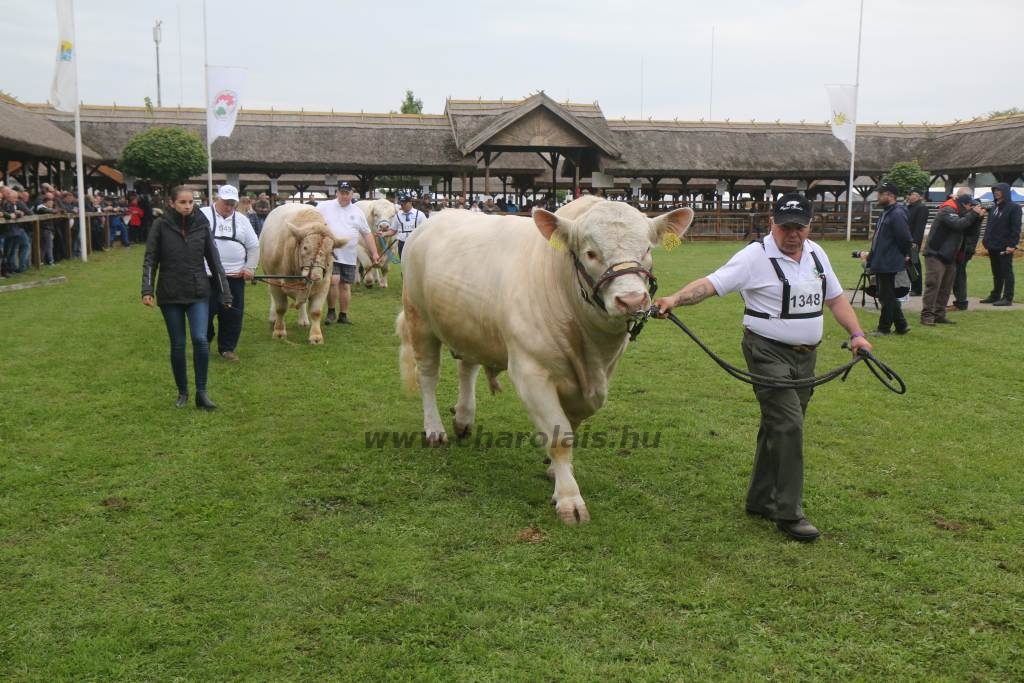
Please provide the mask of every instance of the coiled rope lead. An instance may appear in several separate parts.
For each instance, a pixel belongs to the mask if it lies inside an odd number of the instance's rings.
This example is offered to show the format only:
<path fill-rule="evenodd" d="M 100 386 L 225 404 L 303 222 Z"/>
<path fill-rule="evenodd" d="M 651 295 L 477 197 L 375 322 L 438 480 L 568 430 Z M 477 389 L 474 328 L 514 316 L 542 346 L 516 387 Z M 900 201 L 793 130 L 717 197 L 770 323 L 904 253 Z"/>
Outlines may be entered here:
<path fill-rule="evenodd" d="M 816 377 L 801 379 L 791 379 L 755 374 L 732 365 L 720 357 L 705 344 L 680 320 L 671 311 L 665 316 L 686 334 L 711 358 L 732 377 L 746 383 L 776 389 L 800 389 L 816 387 L 838 378 L 845 381 L 851 369 L 862 360 L 879 381 L 888 389 L 898 394 L 903 394 L 907 391 L 905 383 L 897 373 L 867 350 L 859 349 L 853 359 L 844 365 L 836 368 Z M 650 311 L 650 315 L 658 315 L 658 307 L 653 307 Z M 852 348 L 844 341 L 841 348 L 848 349 Z"/>

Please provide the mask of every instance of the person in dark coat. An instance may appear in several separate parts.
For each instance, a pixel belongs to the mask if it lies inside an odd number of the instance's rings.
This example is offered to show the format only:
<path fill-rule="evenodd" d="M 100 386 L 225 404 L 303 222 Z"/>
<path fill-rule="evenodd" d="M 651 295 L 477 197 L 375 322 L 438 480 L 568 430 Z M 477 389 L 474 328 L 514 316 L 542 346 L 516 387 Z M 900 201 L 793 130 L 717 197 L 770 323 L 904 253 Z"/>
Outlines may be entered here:
<path fill-rule="evenodd" d="M 975 253 L 980 236 L 980 230 L 982 221 L 980 217 L 964 233 L 962 245 L 956 256 L 956 271 L 953 286 L 953 301 L 952 308 L 947 307 L 947 310 L 968 310 L 967 266 Z M 980 201 L 973 199 L 972 206 L 981 206 Z"/>
<path fill-rule="evenodd" d="M 206 275 L 204 260 L 219 284 L 222 305 L 231 306 L 231 293 L 207 220 L 200 211 L 195 211 L 192 191 L 178 187 L 171 192 L 168 210 L 152 224 L 147 240 L 142 279 L 142 304 L 154 307 L 154 280 L 156 299 L 164 318 L 170 340 L 172 372 L 179 392 L 176 407 L 184 407 L 188 401 L 188 384 L 186 358 L 186 317 L 192 341 L 194 371 L 196 388 L 195 403 L 198 408 L 208 410 L 217 408 L 206 394 L 209 357 L 209 344 L 207 340 L 211 278 Z"/>
<path fill-rule="evenodd" d="M 877 204 L 885 208 L 876 224 L 871 249 L 866 258 L 866 265 L 876 276 L 878 298 L 881 304 L 881 312 L 878 327 L 874 334 L 887 336 L 894 329 L 897 334 L 906 334 L 909 330 L 896 290 L 896 275 L 905 271 L 911 248 L 911 233 L 909 228 L 907 210 L 897 203 L 898 187 L 889 181 L 879 185 Z"/>
<path fill-rule="evenodd" d="M 955 324 L 946 317 L 946 305 L 951 292 L 956 270 L 956 255 L 962 246 L 964 233 L 979 220 L 983 209 L 979 206 L 972 206 L 972 198 L 968 195 L 962 195 L 953 200 L 948 200 L 941 205 L 935 218 L 924 250 L 926 273 L 922 305 L 921 324 L 929 327 L 938 324 Z"/>
<path fill-rule="evenodd" d="M 910 188 L 906 197 L 906 206 L 908 217 L 908 222 L 911 235 L 911 258 L 917 277 L 911 279 L 910 296 L 921 296 L 923 289 L 923 274 L 921 269 L 920 252 L 924 239 L 924 233 L 927 225 L 928 213 L 928 208 L 923 199 L 923 192 L 917 188 Z"/>
<path fill-rule="evenodd" d="M 981 300 L 981 303 L 988 303 L 998 306 L 1012 306 L 1014 295 L 1013 255 L 1020 242 L 1021 234 L 1022 208 L 1011 200 L 1011 187 L 1006 183 L 999 183 L 991 187 L 995 204 L 989 213 L 985 233 L 982 242 L 988 252 L 993 276 L 993 287 L 988 297 Z"/>

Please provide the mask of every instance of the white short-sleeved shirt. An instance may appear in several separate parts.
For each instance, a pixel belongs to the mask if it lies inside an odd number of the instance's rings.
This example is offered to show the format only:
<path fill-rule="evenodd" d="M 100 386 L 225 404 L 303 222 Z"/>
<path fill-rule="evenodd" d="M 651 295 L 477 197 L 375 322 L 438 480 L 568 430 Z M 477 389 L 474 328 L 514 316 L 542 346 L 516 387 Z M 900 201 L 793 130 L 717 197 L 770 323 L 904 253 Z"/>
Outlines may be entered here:
<path fill-rule="evenodd" d="M 333 249 L 335 263 L 347 265 L 357 265 L 357 246 L 362 236 L 371 232 L 362 210 L 352 203 L 342 208 L 337 199 L 318 202 L 316 206 L 317 211 L 323 216 L 326 223 L 335 238 L 348 238 L 348 243 L 342 247 Z"/>
<path fill-rule="evenodd" d="M 809 294 L 821 291 L 821 279 L 811 253 L 816 254 L 824 272 L 825 278 L 824 300 L 830 300 L 842 294 L 843 290 L 823 249 L 810 240 L 804 242 L 800 263 L 781 253 L 772 236 L 764 237 L 763 244 L 755 241 L 737 253 L 724 266 L 707 276 L 720 297 L 734 291 L 739 291 L 747 309 L 768 314 L 768 319 L 744 314 L 743 325 L 754 333 L 783 343 L 797 345 L 810 345 L 820 343 L 823 333 L 823 315 L 809 318 L 781 319 L 783 285 L 770 260 L 774 258 L 793 287 Z"/>
<path fill-rule="evenodd" d="M 391 221 L 391 228 L 396 231 L 396 239 L 401 242 L 405 242 L 417 227 L 423 223 L 427 218 L 423 213 L 414 208 L 407 213 L 401 210 L 398 211 Z"/>
<path fill-rule="evenodd" d="M 225 273 L 229 275 L 240 273 L 244 270 L 255 271 L 259 261 L 259 240 L 247 216 L 236 211 L 226 219 L 217 213 L 211 205 L 199 208 L 210 223 L 215 245 Z"/>

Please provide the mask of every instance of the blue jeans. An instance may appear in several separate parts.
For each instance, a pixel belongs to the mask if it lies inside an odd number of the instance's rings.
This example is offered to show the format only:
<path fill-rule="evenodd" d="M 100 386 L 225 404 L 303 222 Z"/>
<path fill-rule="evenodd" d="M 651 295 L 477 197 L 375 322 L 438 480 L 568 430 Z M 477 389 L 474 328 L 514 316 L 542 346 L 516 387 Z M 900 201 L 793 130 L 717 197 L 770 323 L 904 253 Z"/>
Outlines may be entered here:
<path fill-rule="evenodd" d="M 124 247 L 130 245 L 128 229 L 123 220 L 120 216 L 112 216 L 110 219 L 110 244 L 107 246 L 113 246 L 113 245 L 119 236 Z"/>
<path fill-rule="evenodd" d="M 195 384 L 197 392 L 206 390 L 209 359 L 209 344 L 206 338 L 206 334 L 209 317 L 208 301 L 204 299 L 190 304 L 169 304 L 160 306 L 166 325 L 170 341 L 170 358 L 172 370 L 179 393 L 186 393 L 188 389 L 187 366 L 185 353 L 186 343 L 185 319 L 188 318 L 188 326 L 192 341 Z"/>
<path fill-rule="evenodd" d="M 224 307 L 220 302 L 221 295 L 216 279 L 211 278 L 211 289 L 213 293 L 209 301 L 209 308 L 210 312 L 207 333 L 207 341 L 211 343 L 216 336 L 218 352 L 222 353 L 235 350 L 241 334 L 243 321 L 245 288 L 247 282 L 242 278 L 229 278 L 227 280 L 233 299 L 232 308 Z M 219 322 L 218 329 L 214 330 L 214 320 L 215 316 Z"/>
<path fill-rule="evenodd" d="M 7 261 L 8 270 L 12 272 L 22 272 L 27 270 L 30 266 L 31 244 L 31 239 L 25 230 L 19 227 L 6 236 L 5 257 Z"/>

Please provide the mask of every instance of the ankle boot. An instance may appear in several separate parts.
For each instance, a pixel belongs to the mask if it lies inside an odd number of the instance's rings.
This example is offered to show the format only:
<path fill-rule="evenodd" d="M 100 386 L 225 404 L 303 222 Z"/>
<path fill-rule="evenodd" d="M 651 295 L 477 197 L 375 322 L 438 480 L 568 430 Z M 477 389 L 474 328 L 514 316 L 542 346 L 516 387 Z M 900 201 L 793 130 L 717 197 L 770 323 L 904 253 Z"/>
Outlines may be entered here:
<path fill-rule="evenodd" d="M 205 391 L 197 390 L 195 398 L 195 403 L 197 408 L 205 410 L 212 410 L 216 409 L 216 405 L 209 398 Z"/>
<path fill-rule="evenodd" d="M 179 394 L 175 404 L 176 408 L 182 408 L 186 406 L 188 401 L 189 395 L 187 391 L 182 391 L 184 392 L 179 392 Z"/>

